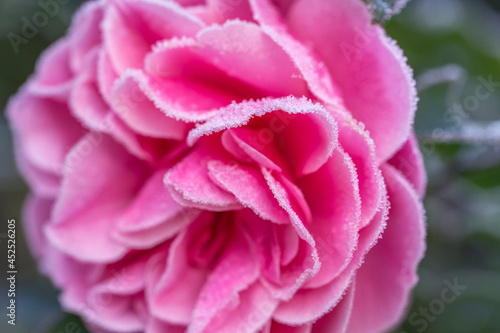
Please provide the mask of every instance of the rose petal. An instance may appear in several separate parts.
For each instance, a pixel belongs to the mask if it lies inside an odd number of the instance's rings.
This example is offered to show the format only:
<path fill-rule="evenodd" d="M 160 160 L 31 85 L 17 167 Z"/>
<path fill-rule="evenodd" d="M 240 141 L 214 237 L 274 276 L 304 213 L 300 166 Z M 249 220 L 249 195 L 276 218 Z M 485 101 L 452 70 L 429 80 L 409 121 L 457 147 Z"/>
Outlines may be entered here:
<path fill-rule="evenodd" d="M 106 117 L 109 112 L 109 107 L 103 99 L 98 88 L 96 80 L 99 52 L 96 50 L 88 55 L 78 76 L 75 81 L 74 86 L 70 94 L 69 103 L 72 114 L 85 126 L 92 130 L 103 131 L 106 127 Z"/>
<path fill-rule="evenodd" d="M 336 86 L 331 77 L 326 66 L 313 51 L 294 37 L 293 37 L 275 5 L 277 5 L 275 0 L 273 5 L 269 0 L 249 0 L 256 19 L 261 25 L 263 32 L 267 34 L 274 42 L 280 46 L 293 62 L 300 73 L 293 78 L 304 81 L 308 86 L 310 91 L 316 96 L 329 104 L 336 104 L 341 102 L 341 92 Z M 285 6 L 287 9 L 292 1 L 288 1 L 288 5 L 282 2 L 282 12 L 285 12 Z"/>
<path fill-rule="evenodd" d="M 107 9 L 103 23 L 103 33 L 105 46 L 115 70 L 120 74 L 131 68 L 142 68 L 143 60 L 153 44 L 160 40 L 176 36 L 192 36 L 203 26 L 202 22 L 174 2 L 147 0 L 140 1 L 134 0 L 125 0 L 127 1 L 114 2 Z M 128 52 L 123 52 L 125 47 Z"/>
<path fill-rule="evenodd" d="M 196 39 L 170 40 L 157 45 L 154 50 L 146 59 L 146 67 L 152 75 L 172 79 L 197 82 L 201 84 L 218 88 L 215 92 L 222 96 L 228 92 L 232 93 L 235 100 L 272 96 L 279 97 L 292 94 L 298 96 L 307 95 L 307 90 L 303 82 L 293 78 L 299 74 L 293 64 L 280 47 L 261 31 L 257 25 L 242 21 L 234 20 L 226 23 L 222 26 L 213 26 L 204 29 L 198 34 Z M 245 35 L 245 43 L 241 43 L 238 36 Z"/>
<path fill-rule="evenodd" d="M 92 321 L 97 324 L 108 329 L 123 332 L 132 332 L 143 329 L 144 323 L 139 314 L 134 307 L 141 297 L 136 294 L 144 288 L 145 279 L 144 271 L 148 262 L 148 258 L 141 257 L 131 261 L 125 260 L 117 265 L 110 265 L 106 273 L 112 273 L 99 283 L 93 285 L 87 292 L 88 305 L 94 312 L 98 313 Z M 126 320 L 118 319 L 121 317 L 126 318 Z"/>
<path fill-rule="evenodd" d="M 362 129 L 362 125 L 358 123 L 348 115 L 330 109 L 333 113 L 339 124 L 339 142 L 345 151 L 354 162 L 357 172 L 357 176 L 359 183 L 359 189 L 361 201 L 361 221 L 360 228 L 364 227 L 370 223 L 376 213 L 384 203 L 385 199 L 385 187 L 382 175 L 375 157 L 375 146 L 373 140 L 369 137 L 369 133 Z"/>
<path fill-rule="evenodd" d="M 270 333 L 310 333 L 313 326 L 312 324 L 308 324 L 299 326 L 289 326 L 273 321 L 271 326 Z M 335 332 L 333 331 L 327 331 L 330 332 Z M 326 331 L 321 331 L 324 332 L 328 332 Z"/>
<path fill-rule="evenodd" d="M 259 144 L 259 134 L 263 134 L 261 130 L 244 127 L 235 128 L 224 131 L 221 138 L 224 148 L 234 156 L 244 162 L 254 162 L 263 167 L 280 172 L 286 170 L 286 163 L 283 157 L 278 150 L 277 146 L 273 144 Z"/>
<path fill-rule="evenodd" d="M 146 331 L 149 333 L 184 333 L 185 331 L 185 327 L 183 326 L 173 325 L 159 319 L 152 317 L 151 318 L 147 326 Z"/>
<path fill-rule="evenodd" d="M 148 284 L 148 295 L 150 310 L 152 315 L 173 325 L 186 325 L 191 322 L 192 314 L 200 292 L 206 280 L 207 275 L 206 271 L 190 267 L 187 262 L 186 254 L 188 250 L 185 243 L 185 234 L 180 234 L 175 240 L 169 252 L 168 262 L 161 273 L 160 279 L 151 279 Z"/>
<path fill-rule="evenodd" d="M 150 248 L 174 236 L 198 216 L 200 212 L 197 210 L 188 210 L 181 206 L 171 197 L 170 193 L 165 187 L 163 181 L 166 169 L 160 169 L 153 174 L 136 196 L 134 200 L 124 212 L 117 222 L 117 227 L 114 236 L 121 242 L 136 248 Z"/>
<path fill-rule="evenodd" d="M 195 333 L 202 332 L 206 333 L 215 332 L 258 332 L 266 323 L 271 317 L 277 303 L 265 288 L 258 282 L 258 281 L 241 292 L 236 300 L 233 300 L 234 304 L 226 312 L 219 322 L 212 323 L 204 331 L 188 330 L 189 333 Z"/>
<path fill-rule="evenodd" d="M 235 195 L 236 198 L 242 205 L 251 209 L 261 218 L 280 224 L 284 224 L 289 223 L 289 219 L 286 213 L 278 204 L 275 200 L 272 192 L 268 189 L 267 184 L 260 171 L 250 167 L 235 165 L 228 165 L 218 161 L 212 161 L 208 163 L 209 175 L 212 180 L 219 186 L 225 190 Z"/>
<path fill-rule="evenodd" d="M 58 174 L 68 152 L 79 139 L 85 134 L 85 130 L 81 126 L 70 114 L 66 105 L 51 99 L 36 96 L 23 91 L 9 102 L 8 111 L 8 116 L 14 131 L 19 139 L 17 146 L 24 158 L 43 171 Z"/>
<path fill-rule="evenodd" d="M 138 158 L 155 164 L 159 162 L 172 147 L 176 143 L 173 141 L 150 137 L 139 134 L 131 129 L 125 122 L 114 113 L 108 113 L 108 114 L 105 120 L 105 125 L 104 129 L 106 133 L 113 137 L 117 141 L 124 146 L 129 153 Z"/>
<path fill-rule="evenodd" d="M 244 223 L 245 228 L 248 232 L 248 238 L 254 240 L 250 245 L 261 270 L 260 277 L 268 281 L 261 281 L 265 285 L 274 284 L 281 285 L 281 266 L 280 268 L 281 250 L 278 234 L 280 230 L 276 225 L 262 219 L 249 210 L 243 210 L 238 213 Z"/>
<path fill-rule="evenodd" d="M 38 260 L 42 259 L 48 247 L 43 232 L 43 227 L 49 220 L 54 201 L 53 199 L 48 199 L 41 196 L 29 195 L 24 205 L 23 224 L 27 239 L 27 243 L 30 248 L 31 252 Z"/>
<path fill-rule="evenodd" d="M 382 169 L 388 184 L 388 192 L 391 204 L 387 226 L 382 238 L 368 253 L 363 264 L 356 274 L 356 290 L 351 318 L 347 332 L 377 332 L 386 331 L 399 322 L 407 305 L 410 291 L 415 285 L 418 279 L 416 273 L 417 267 L 424 254 L 425 242 L 424 211 L 422 205 L 413 189 L 400 173 L 386 164 Z"/>
<path fill-rule="evenodd" d="M 318 333 L 331 332 L 342 333 L 346 331 L 348 323 L 350 318 L 353 305 L 353 301 L 355 292 L 355 282 L 352 282 L 342 299 L 330 312 L 326 314 L 317 321 L 313 325 L 311 333 Z"/>
<path fill-rule="evenodd" d="M 59 174 L 60 174 L 60 168 L 56 168 L 52 171 L 44 171 L 26 159 L 23 152 L 17 147 L 16 155 L 16 159 L 18 167 L 25 180 L 29 185 L 32 192 L 43 197 L 54 198 L 58 195 L 61 181 Z"/>
<path fill-rule="evenodd" d="M 173 81 L 151 76 L 136 70 L 127 70 L 121 77 L 126 81 L 130 80 L 135 81 L 139 88 L 140 92 L 144 93 L 148 99 L 152 101 L 157 108 L 168 117 L 190 123 L 205 120 L 212 116 L 216 109 L 231 102 L 234 98 L 226 93 L 219 94 L 214 88 L 207 85 L 201 85 L 185 81 Z M 121 111 L 119 107 L 117 111 Z"/>
<path fill-rule="evenodd" d="M 101 48 L 99 51 L 99 55 L 97 73 L 97 79 L 98 87 L 103 99 L 110 105 L 111 103 L 111 94 L 112 88 L 118 76 L 114 69 L 108 54 Z"/>
<path fill-rule="evenodd" d="M 299 250 L 299 238 L 297 234 L 291 225 L 287 224 L 277 228 L 279 229 L 278 234 L 281 252 L 282 257 L 281 258 L 281 266 L 288 266 L 297 255 Z"/>
<path fill-rule="evenodd" d="M 142 181 L 147 170 L 142 163 L 127 153 L 120 146 L 107 136 L 101 136 L 101 142 L 93 141 L 90 135 L 83 138 L 72 150 L 68 155 L 64 170 L 64 178 L 60 194 L 54 208 L 51 224 L 47 226 L 46 232 L 52 244 L 63 252 L 83 261 L 104 262 L 118 259 L 125 253 L 126 249 L 111 238 L 111 233 L 122 210 L 131 200 Z M 86 234 L 93 234 L 92 243 L 81 237 Z M 99 205 L 94 204 L 98 201 Z"/>
<path fill-rule="evenodd" d="M 94 325 L 96 325 L 102 329 L 109 330 L 109 332 L 115 332 L 132 333 L 142 331 L 144 327 L 144 323 L 134 310 L 132 300 L 130 296 L 106 296 L 107 298 L 105 307 L 98 308 L 98 310 L 86 310 L 87 313 L 93 311 L 91 316 L 83 316 L 84 320 L 89 321 Z"/>
<path fill-rule="evenodd" d="M 293 171 L 300 175 L 312 173 L 324 164 L 335 147 L 337 140 L 337 130 L 335 121 L 330 116 L 319 104 L 314 104 L 305 98 L 299 99 L 292 97 L 274 99 L 266 99 L 255 102 L 246 102 L 232 105 L 218 112 L 218 114 L 188 133 L 188 142 L 191 146 L 201 137 L 216 132 L 249 124 L 250 119 L 254 118 L 258 128 L 262 128 L 252 146 L 260 152 L 264 151 L 263 146 L 270 144 L 277 144 L 274 132 L 278 133 L 277 137 L 282 138 L 283 152 L 288 157 Z M 310 133 L 306 139 L 296 135 L 298 129 L 302 130 L 315 131 Z M 286 113 L 284 117 L 278 113 L 268 114 L 280 110 Z M 259 134 L 268 134 L 266 139 L 259 139 Z M 287 115 L 292 115 L 291 119 L 287 119 Z M 278 127 L 279 121 L 283 122 Z"/>
<path fill-rule="evenodd" d="M 36 65 L 36 71 L 33 79 L 30 80 L 27 88 L 40 96 L 53 98 L 64 102 L 67 98 L 72 86 L 74 75 L 69 63 L 69 53 L 70 43 L 68 38 L 62 38 L 46 50 L 40 57 Z"/>
<path fill-rule="evenodd" d="M 338 148 L 325 165 L 318 171 L 299 180 L 299 184 L 310 207 L 312 215 L 311 223 L 307 227 L 315 241 L 322 267 L 316 276 L 306 284 L 306 287 L 315 288 L 325 285 L 341 272 L 351 260 L 358 241 L 358 230 L 360 226 L 361 212 L 361 202 L 359 194 L 358 179 L 354 164 L 349 156 Z"/>
<path fill-rule="evenodd" d="M 288 213 L 292 224 L 300 238 L 306 242 L 307 248 L 303 246 L 299 249 L 299 254 L 296 259 L 292 263 L 292 268 L 282 274 L 282 279 L 284 287 L 274 291 L 275 296 L 288 301 L 300 287 L 309 279 L 317 274 L 320 269 L 321 265 L 315 243 L 314 239 L 297 213 L 299 210 L 296 204 L 293 203 L 293 198 L 285 188 L 282 183 L 277 180 L 270 170 L 262 169 L 263 175 L 280 206 Z"/>
<path fill-rule="evenodd" d="M 314 321 L 322 317 L 338 304 L 351 283 L 356 270 L 362 262 L 367 251 L 376 243 L 384 228 L 387 217 L 388 204 L 379 211 L 369 225 L 360 231 L 358 245 L 348 266 L 333 281 L 322 287 L 311 289 L 302 289 L 297 292 L 292 299 L 285 303 L 281 303 L 273 316 L 277 321 L 291 325 L 298 325 Z"/>
<path fill-rule="evenodd" d="M 238 305 L 242 306 L 243 299 L 241 299 L 241 293 L 246 293 L 248 289 L 258 278 L 259 269 L 257 263 L 248 256 L 252 253 L 240 230 L 232 239 L 218 263 L 210 274 L 204 287 L 199 296 L 193 316 L 193 320 L 189 324 L 187 331 L 191 333 L 212 332 L 230 332 L 231 330 L 225 330 L 219 327 L 234 325 L 233 321 L 235 316 L 245 311 L 244 309 L 237 309 Z"/>
<path fill-rule="evenodd" d="M 93 1 L 82 4 L 82 6 L 75 15 L 73 22 L 69 30 L 70 48 L 70 55 L 66 58 L 70 63 L 71 69 L 76 73 L 80 72 L 89 55 L 90 51 L 96 46 L 100 44 L 102 40 L 101 25 L 105 10 L 104 1 Z M 60 63 L 53 61 L 55 65 Z"/>
<path fill-rule="evenodd" d="M 210 18 L 210 23 L 223 23 L 229 20 L 234 19 L 239 19 L 245 21 L 252 21 L 252 12 L 248 3 L 247 0 L 238 0 L 234 1 L 220 0 L 206 0 L 207 11 L 206 15 Z"/>
<path fill-rule="evenodd" d="M 314 48 L 326 65 L 336 85 L 340 88 L 346 108 L 352 113 L 355 118 L 365 124 L 376 145 L 376 153 L 379 160 L 384 161 L 398 149 L 408 137 L 416 108 L 416 92 L 410 69 L 406 64 L 406 60 L 394 42 L 386 36 L 384 31 L 379 25 L 371 25 L 371 17 L 365 5 L 357 0 L 336 0 L 327 2 L 320 0 L 297 0 L 284 15 L 293 33 L 304 42 L 312 43 Z"/>
<path fill-rule="evenodd" d="M 221 159 L 228 162 L 228 158 L 219 152 L 213 153 L 211 149 L 207 146 L 202 146 L 194 150 L 180 162 L 171 169 L 165 176 L 165 183 L 167 187 L 176 201 L 185 206 L 216 211 L 224 211 L 241 208 L 241 204 L 236 199 L 233 194 L 224 190 L 218 186 L 210 179 L 209 174 L 208 163 L 213 160 Z"/>
<path fill-rule="evenodd" d="M 405 144 L 401 148 L 388 162 L 389 164 L 393 166 L 401 172 L 414 188 L 419 196 L 422 198 L 424 196 L 427 179 L 426 178 L 424 163 L 423 159 L 418 146 L 418 142 L 414 133 L 412 133 Z"/>
<path fill-rule="evenodd" d="M 152 101 L 148 99 L 143 87 L 134 78 L 134 72 L 130 71 L 122 75 L 115 85 L 112 92 L 111 102 L 114 110 L 121 119 L 132 129 L 138 133 L 150 137 L 180 140 L 184 138 L 188 128 L 188 124 L 179 121 L 170 117 L 157 108 Z"/>

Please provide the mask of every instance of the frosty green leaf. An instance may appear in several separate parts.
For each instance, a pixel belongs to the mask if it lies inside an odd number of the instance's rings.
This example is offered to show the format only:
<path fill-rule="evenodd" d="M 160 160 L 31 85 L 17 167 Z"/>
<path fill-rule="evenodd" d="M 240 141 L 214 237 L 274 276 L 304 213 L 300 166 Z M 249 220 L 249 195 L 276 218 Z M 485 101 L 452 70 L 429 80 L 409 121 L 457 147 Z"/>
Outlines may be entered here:
<path fill-rule="evenodd" d="M 409 0 L 363 0 L 368 6 L 368 7 L 372 13 L 374 21 L 381 22 L 385 21 L 394 15 L 399 13 Z"/>

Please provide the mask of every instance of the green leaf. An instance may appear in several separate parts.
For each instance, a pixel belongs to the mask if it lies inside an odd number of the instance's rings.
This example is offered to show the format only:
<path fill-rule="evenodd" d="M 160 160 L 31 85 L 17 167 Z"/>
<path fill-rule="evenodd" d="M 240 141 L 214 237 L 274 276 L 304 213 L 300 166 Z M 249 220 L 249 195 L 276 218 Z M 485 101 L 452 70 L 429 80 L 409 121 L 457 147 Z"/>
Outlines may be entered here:
<path fill-rule="evenodd" d="M 463 147 L 463 145 L 459 143 L 439 143 L 441 144 L 436 144 L 436 150 L 440 155 L 443 159 L 448 160 L 456 155 Z"/>
<path fill-rule="evenodd" d="M 500 185 L 500 165 L 484 169 L 469 171 L 462 173 L 462 176 L 476 185 L 482 188 L 487 188 L 485 189 L 493 188 Z"/>
<path fill-rule="evenodd" d="M 409 0 L 363 0 L 368 6 L 368 7 L 372 13 L 374 21 L 379 23 L 383 22 L 387 20 L 394 15 L 400 12 L 400 11 L 406 4 Z"/>
<path fill-rule="evenodd" d="M 71 314 L 65 314 L 53 327 L 48 329 L 45 333 L 64 333 L 68 332 L 75 333 L 90 333 L 86 328 L 82 321 L 78 316 Z"/>

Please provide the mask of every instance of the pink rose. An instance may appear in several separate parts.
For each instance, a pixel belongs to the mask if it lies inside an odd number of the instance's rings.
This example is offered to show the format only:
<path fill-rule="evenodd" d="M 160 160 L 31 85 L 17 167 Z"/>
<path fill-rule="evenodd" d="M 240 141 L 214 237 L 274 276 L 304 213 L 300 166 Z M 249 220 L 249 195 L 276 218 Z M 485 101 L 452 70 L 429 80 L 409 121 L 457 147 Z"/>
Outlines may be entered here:
<path fill-rule="evenodd" d="M 61 302 L 66 310 L 79 314 L 97 332 L 242 332 L 279 333 L 382 332 L 394 326 L 402 318 L 411 290 L 417 281 L 416 270 L 425 248 L 422 200 L 425 178 L 420 154 L 412 130 L 416 99 L 411 72 L 399 48 L 375 25 L 361 0 L 177 0 L 105 0 L 89 2 L 79 11 L 68 34 L 42 56 L 31 79 L 11 101 L 7 111 L 15 134 L 19 167 L 32 190 L 25 209 L 25 228 L 32 250 L 45 274 L 62 290 Z"/>

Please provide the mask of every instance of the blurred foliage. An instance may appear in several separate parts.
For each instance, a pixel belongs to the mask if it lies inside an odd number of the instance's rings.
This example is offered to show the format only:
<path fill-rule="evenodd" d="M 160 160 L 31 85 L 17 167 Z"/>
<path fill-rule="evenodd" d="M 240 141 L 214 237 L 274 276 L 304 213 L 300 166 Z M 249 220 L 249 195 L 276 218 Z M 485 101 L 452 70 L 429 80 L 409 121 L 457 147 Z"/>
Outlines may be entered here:
<path fill-rule="evenodd" d="M 463 177 L 478 186 L 487 189 L 489 189 L 500 186 L 500 165 L 496 166 L 477 170 L 468 170 L 462 173 Z"/>
<path fill-rule="evenodd" d="M 32 72 L 37 59 L 42 51 L 48 47 L 51 43 L 63 35 L 71 20 L 71 16 L 78 6 L 85 1 L 81 0 L 71 0 L 64 4 L 60 4 L 53 17 L 49 17 L 46 24 L 41 25 L 41 27 L 34 26 L 38 31 L 30 38 L 26 38 L 28 42 L 19 44 L 18 47 L 18 52 L 15 52 L 12 41 L 16 41 L 14 34 L 24 39 L 22 31 L 26 21 L 33 22 L 33 17 L 38 13 L 43 11 L 42 7 L 38 4 L 38 0 L 0 0 L 0 65 L 0 108 L 3 109 L 9 96 L 14 93 Z"/>
<path fill-rule="evenodd" d="M 363 0 L 367 5 L 369 9 L 372 13 L 373 19 L 376 22 L 383 22 L 387 20 L 394 15 L 398 13 L 404 6 L 408 0 Z"/>
<path fill-rule="evenodd" d="M 420 281 L 414 293 L 414 299 L 407 318 L 395 332 L 462 333 L 500 333 L 500 142 L 481 142 L 480 136 L 475 143 L 441 143 L 437 134 L 441 132 L 459 133 L 470 123 L 483 124 L 500 119 L 500 87 L 495 87 L 491 95 L 472 108 L 467 103 L 474 99 L 476 88 L 483 83 L 478 77 L 500 83 L 500 24 L 500 1 L 432 0 L 412 0 L 404 10 L 385 25 L 389 35 L 398 41 L 415 73 L 420 99 L 415 125 L 418 136 L 427 138 L 421 144 L 429 179 L 425 203 L 428 219 L 428 250 L 420 268 Z M 453 281 L 468 287 L 449 305 L 441 301 L 441 293 L 447 286 L 444 281 Z"/>
<path fill-rule="evenodd" d="M 33 21 L 33 16 L 42 10 L 37 0 L 0 0 L 0 107 L 1 111 L 0 119 L 0 235 L 6 233 L 6 219 L 15 218 L 17 222 L 16 245 L 16 263 L 18 267 L 16 298 L 17 306 L 15 327 L 7 324 L 6 320 L 0 320 L 0 332 L 11 333 L 44 332 L 59 333 L 63 332 L 68 333 L 73 331 L 63 330 L 59 331 L 52 328 L 54 323 L 62 315 L 57 299 L 57 292 L 49 280 L 38 273 L 37 266 L 30 254 L 23 236 L 21 221 L 22 217 L 21 213 L 22 203 L 27 193 L 27 189 L 17 172 L 12 151 L 12 139 L 3 114 L 3 110 L 9 98 L 28 77 L 32 73 L 37 59 L 42 51 L 65 33 L 74 11 L 84 1 L 80 0 L 71 0 L 60 6 L 55 15 L 49 18 L 46 24 L 40 27 L 35 35 L 27 39 L 27 43 L 20 44 L 16 53 L 9 38 L 13 33 L 21 37 L 24 20 Z M 0 253 L 6 253 L 6 243 L 0 239 Z M 6 261 L 0 260 L 0 269 L 5 272 Z M 0 305 L 4 308 L 7 297 L 2 296 Z M 0 284 L 2 295 L 6 285 L 3 279 Z M 73 332 L 85 333 L 83 330 Z"/>
<path fill-rule="evenodd" d="M 438 131 L 460 132 L 471 122 L 479 125 L 500 120 L 500 89 L 498 87 L 472 111 L 464 110 L 468 97 L 475 96 L 475 90 L 481 83 L 479 77 L 496 82 L 500 81 L 500 0 L 412 0 L 402 12 L 384 24 L 388 32 L 402 47 L 415 74 L 420 100 L 415 125 L 418 136 L 425 139 L 421 143 L 429 179 L 425 202 L 428 218 L 428 250 L 420 268 L 420 279 L 407 317 L 395 333 L 422 333 L 496 333 L 500 331 L 500 144 L 496 142 L 481 142 L 480 138 L 474 143 L 441 143 Z M 11 33 L 21 34 L 24 18 L 30 19 L 40 8 L 36 0 L 0 0 L 0 107 L 3 109 L 10 95 L 15 92 L 33 70 L 36 60 L 43 49 L 64 34 L 73 13 L 82 1 L 73 0 L 60 7 L 56 15 L 47 22 L 28 43 L 19 45 L 19 52 L 15 52 L 7 36 Z M 0 321 L 0 332 L 67 332 L 69 325 L 77 325 L 75 332 L 85 332 L 79 319 L 70 315 L 62 317 L 57 301 L 57 293 L 48 281 L 36 273 L 36 264 L 28 253 L 26 245 L 18 245 L 19 283 L 19 301 L 18 326 L 13 330 Z M 15 170 L 12 153 L 12 143 L 4 118 L 0 117 L 0 221 L 13 217 L 19 221 L 22 202 L 27 189 Z M 444 305 L 444 309 L 437 308 L 447 281 L 452 283 L 456 280 L 467 287 L 452 303 Z M 376 5 L 395 5 L 395 0 L 364 0 Z M 432 307 L 440 313 L 426 318 L 421 311 Z M 382 19 L 384 11 L 376 12 L 376 19 Z M 22 234 L 18 231 L 18 240 L 23 243 Z M 462 111 L 457 112 L 456 105 L 462 106 Z"/>
<path fill-rule="evenodd" d="M 45 331 L 48 333 L 89 333 L 81 319 L 77 316 L 71 314 L 67 314 L 62 316 Z"/>

